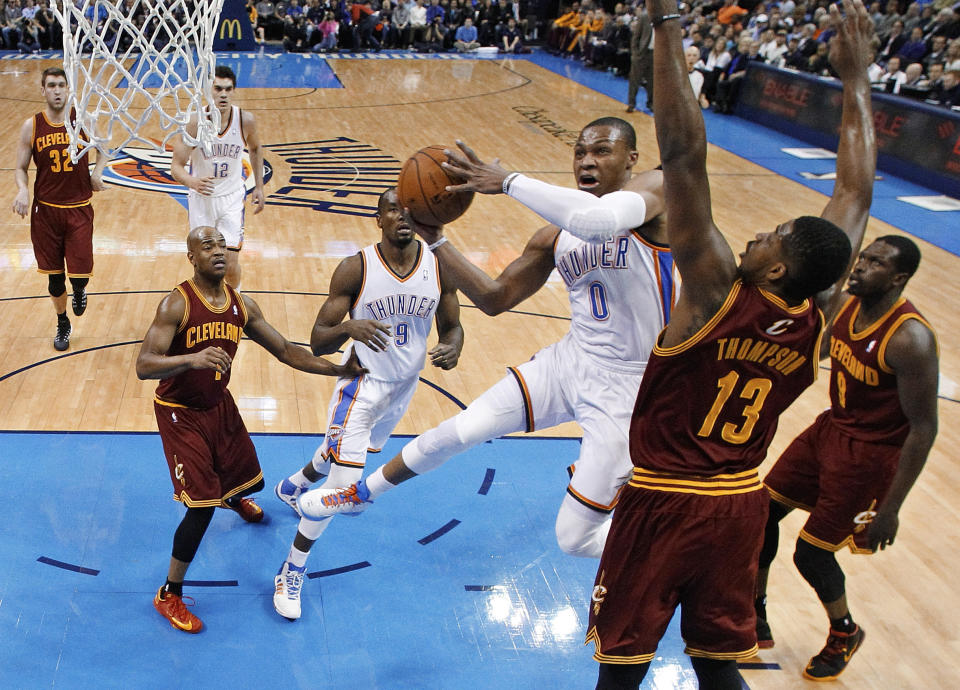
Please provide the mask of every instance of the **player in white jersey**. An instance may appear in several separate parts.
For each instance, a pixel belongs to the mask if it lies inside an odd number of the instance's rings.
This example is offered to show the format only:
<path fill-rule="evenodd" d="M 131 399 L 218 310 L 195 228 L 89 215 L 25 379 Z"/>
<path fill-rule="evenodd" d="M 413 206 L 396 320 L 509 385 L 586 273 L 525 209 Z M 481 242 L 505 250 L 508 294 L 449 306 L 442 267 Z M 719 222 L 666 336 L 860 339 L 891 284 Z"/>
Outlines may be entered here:
<path fill-rule="evenodd" d="M 171 165 L 171 174 L 175 180 L 188 188 L 188 213 L 190 229 L 203 226 L 216 227 L 224 236 L 228 247 L 226 282 L 235 287 L 239 287 L 241 276 L 239 253 L 243 245 L 244 225 L 244 201 L 246 193 L 243 170 L 245 147 L 249 152 L 249 159 L 255 183 L 252 198 L 255 215 L 263 210 L 265 202 L 263 186 L 263 159 L 254 115 L 231 104 L 237 80 L 233 72 L 228 66 L 216 66 L 213 91 L 220 118 L 220 132 L 211 145 L 211 155 L 205 154 L 202 148 L 189 146 L 180 136 L 175 142 Z M 198 123 L 194 120 L 187 124 L 187 134 L 196 137 Z"/>
<path fill-rule="evenodd" d="M 447 370 L 456 367 L 463 344 L 456 287 L 441 277 L 436 258 L 423 242 L 418 241 L 397 200 L 396 188 L 389 189 L 379 198 L 377 222 L 382 231 L 381 241 L 342 261 L 332 276 L 329 294 L 318 314 L 310 340 L 314 353 L 333 354 L 351 337 L 353 341 L 344 354 L 345 362 L 354 351 L 367 373 L 358 377 L 339 379 L 330 402 L 326 437 L 311 461 L 298 472 L 278 483 L 275 494 L 296 509 L 295 497 L 327 473 L 330 486 L 342 486 L 360 480 L 368 449 L 380 450 L 407 409 L 428 355 L 433 365 Z M 328 519 L 320 521 L 302 520 L 288 556 L 275 579 L 274 607 L 283 616 L 293 620 L 300 617 L 300 591 L 309 549 L 329 524 Z M 436 316 L 439 343 L 427 352 L 427 339 Z M 351 319 L 343 320 L 349 310 Z"/>
<path fill-rule="evenodd" d="M 567 287 L 571 308 L 571 328 L 565 337 L 517 367 L 460 413 L 405 445 L 402 452 L 363 481 L 341 490 L 321 488 L 298 497 L 303 517 L 314 518 L 339 512 L 359 512 L 378 495 L 407 479 L 437 467 L 452 456 L 492 438 L 577 420 L 583 431 L 581 449 L 557 517 L 556 532 L 560 548 L 571 555 L 599 557 L 609 529 L 609 516 L 632 469 L 628 448 L 629 422 L 646 361 L 676 299 L 675 274 L 662 219 L 662 174 L 657 170 L 631 176 L 637 158 L 635 132 L 630 124 L 618 118 L 603 118 L 584 127 L 574 148 L 574 172 L 579 190 L 561 188 L 504 171 L 498 164 L 484 164 L 463 144 L 464 155 L 448 152 L 450 169 L 469 182 L 451 189 L 509 193 L 552 223 L 536 232 L 520 255 L 495 281 L 464 258 L 436 228 L 416 228 L 433 247 L 445 273 L 481 310 L 492 315 L 512 308 L 541 288 L 555 268 Z M 559 228 L 582 228 L 595 229 L 595 241 L 589 244 Z"/>

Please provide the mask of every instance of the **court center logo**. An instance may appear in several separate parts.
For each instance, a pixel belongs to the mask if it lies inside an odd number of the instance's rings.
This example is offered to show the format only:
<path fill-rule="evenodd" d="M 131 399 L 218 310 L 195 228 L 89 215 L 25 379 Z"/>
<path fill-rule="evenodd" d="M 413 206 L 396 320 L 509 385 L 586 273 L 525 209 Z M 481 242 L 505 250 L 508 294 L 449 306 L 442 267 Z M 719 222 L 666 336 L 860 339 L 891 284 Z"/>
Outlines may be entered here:
<path fill-rule="evenodd" d="M 163 151 L 144 146 L 129 146 L 122 148 L 118 156 L 109 162 L 103 174 L 104 182 L 124 187 L 146 191 L 164 193 L 172 196 L 185 206 L 188 189 L 175 180 L 170 172 L 172 159 L 172 145 L 168 144 Z M 243 168 L 247 193 L 254 189 L 255 183 L 247 152 L 243 156 Z M 273 176 L 272 166 L 265 159 L 264 164 L 264 183 L 266 184 Z"/>
<path fill-rule="evenodd" d="M 286 178 L 275 189 L 266 191 L 266 205 L 306 208 L 325 213 L 375 218 L 379 196 L 388 189 L 396 185 L 402 165 L 400 160 L 380 149 L 347 136 L 320 140 L 264 145 L 264 149 L 276 158 L 276 166 L 265 160 L 264 185 L 273 178 L 275 169 L 284 169 Z M 186 207 L 187 188 L 175 181 L 171 174 L 172 146 L 160 151 L 144 146 L 123 147 L 120 155 L 109 163 L 104 173 L 104 181 L 116 185 L 146 191 L 170 194 Z M 254 188 L 248 154 L 244 153 L 245 184 L 248 192 Z"/>

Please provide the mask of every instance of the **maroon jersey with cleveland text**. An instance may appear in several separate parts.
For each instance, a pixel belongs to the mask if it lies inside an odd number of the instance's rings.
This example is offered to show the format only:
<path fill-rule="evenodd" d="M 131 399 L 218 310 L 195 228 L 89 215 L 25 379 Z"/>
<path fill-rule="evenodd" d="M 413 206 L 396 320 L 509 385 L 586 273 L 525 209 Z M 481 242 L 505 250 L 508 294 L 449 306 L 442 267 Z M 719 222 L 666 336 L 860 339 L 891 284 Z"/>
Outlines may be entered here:
<path fill-rule="evenodd" d="M 69 140 L 65 124 L 56 125 L 49 122 L 44 111 L 35 114 L 32 144 L 32 157 L 37 169 L 34 190 L 34 200 L 52 206 L 79 206 L 90 202 L 92 191 L 87 154 L 82 155 L 76 164 L 71 161 L 68 148 Z M 71 110 L 71 117 L 75 119 L 75 113 Z"/>
<path fill-rule="evenodd" d="M 752 472 L 761 464 L 776 430 L 779 415 L 815 380 L 820 336 L 823 326 L 823 315 L 811 299 L 793 307 L 769 292 L 736 281 L 719 311 L 696 334 L 677 346 L 666 348 L 656 345 L 649 360 L 638 394 L 630 429 L 630 450 L 634 466 L 653 473 L 707 477 Z"/>
<path fill-rule="evenodd" d="M 241 296 L 230 286 L 223 282 L 227 298 L 222 308 L 215 308 L 202 296 L 192 280 L 188 280 L 175 287 L 182 294 L 186 302 L 185 314 L 177 330 L 167 354 L 171 356 L 195 353 L 212 346 L 219 346 L 233 359 L 247 319 L 247 315 Z M 156 391 L 157 403 L 201 409 L 209 409 L 220 402 L 230 378 L 230 370 L 220 373 L 211 369 L 192 369 L 161 381 Z"/>
<path fill-rule="evenodd" d="M 832 420 L 845 434 L 863 441 L 901 445 L 909 432 L 909 423 L 900 406 L 896 376 L 885 360 L 886 349 L 890 339 L 902 323 L 915 318 L 933 331 L 929 324 L 908 300 L 901 297 L 883 316 L 859 333 L 855 331 L 855 322 L 860 309 L 860 298 L 850 297 L 840 309 L 830 333 L 830 351 L 831 370 L 830 391 Z"/>

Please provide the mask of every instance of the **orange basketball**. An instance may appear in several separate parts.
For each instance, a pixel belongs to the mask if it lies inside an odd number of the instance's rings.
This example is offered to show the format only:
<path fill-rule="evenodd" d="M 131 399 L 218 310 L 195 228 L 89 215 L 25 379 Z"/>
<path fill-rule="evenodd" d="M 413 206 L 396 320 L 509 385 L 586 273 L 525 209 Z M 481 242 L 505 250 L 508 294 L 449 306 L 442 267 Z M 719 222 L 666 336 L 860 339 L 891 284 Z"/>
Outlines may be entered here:
<path fill-rule="evenodd" d="M 448 159 L 443 152 L 448 147 L 435 145 L 421 149 L 408 159 L 403 166 L 397 183 L 398 199 L 401 207 L 409 208 L 415 220 L 425 225 L 443 225 L 451 222 L 459 217 L 467 210 L 474 196 L 474 192 L 447 192 L 446 185 L 457 184 L 440 165 Z"/>

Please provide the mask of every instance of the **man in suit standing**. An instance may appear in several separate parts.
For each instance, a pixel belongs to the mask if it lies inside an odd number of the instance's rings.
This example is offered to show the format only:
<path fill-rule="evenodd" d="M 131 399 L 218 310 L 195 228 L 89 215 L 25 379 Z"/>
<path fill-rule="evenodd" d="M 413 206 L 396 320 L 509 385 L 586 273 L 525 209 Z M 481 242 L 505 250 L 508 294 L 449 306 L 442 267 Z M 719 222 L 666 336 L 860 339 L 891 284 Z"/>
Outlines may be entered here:
<path fill-rule="evenodd" d="M 641 6 L 634 11 L 639 12 L 631 24 L 631 35 L 630 44 L 631 62 L 626 113 L 631 113 L 635 111 L 636 97 L 640 83 L 644 84 L 647 96 L 646 106 L 649 111 L 653 112 L 653 31 L 651 22 L 646 8 Z"/>

